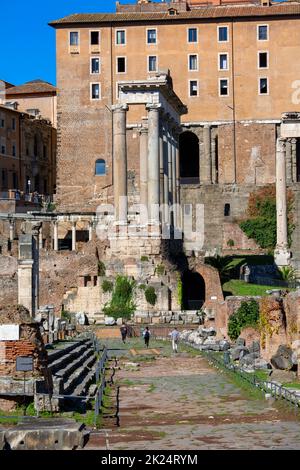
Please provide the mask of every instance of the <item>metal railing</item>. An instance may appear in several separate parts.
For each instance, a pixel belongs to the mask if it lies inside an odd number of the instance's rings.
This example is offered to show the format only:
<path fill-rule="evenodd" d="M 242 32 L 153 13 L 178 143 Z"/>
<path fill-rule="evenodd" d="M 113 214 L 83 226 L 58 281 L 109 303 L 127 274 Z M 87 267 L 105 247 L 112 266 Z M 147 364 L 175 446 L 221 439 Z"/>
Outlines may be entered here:
<path fill-rule="evenodd" d="M 101 376 L 101 381 L 96 393 L 95 402 L 95 413 L 94 420 L 95 426 L 97 423 L 97 419 L 100 413 L 101 408 L 103 401 L 103 399 L 104 391 L 106 387 L 105 368 L 105 364 L 108 358 L 107 348 L 105 347 L 104 346 L 103 352 L 99 361 L 97 365 L 95 374 L 96 378 L 96 382 L 98 383 Z"/>
<path fill-rule="evenodd" d="M 285 399 L 289 404 L 294 405 L 296 409 L 300 408 L 300 396 L 296 392 L 292 391 L 285 387 L 274 382 L 265 380 L 261 380 L 254 374 L 250 374 L 241 370 L 239 367 L 234 364 L 230 363 L 225 363 L 224 358 L 223 360 L 212 353 L 207 351 L 202 351 L 202 354 L 207 357 L 208 361 L 215 366 L 225 369 L 234 373 L 252 385 L 258 388 L 263 392 L 268 393 L 276 399 Z"/>

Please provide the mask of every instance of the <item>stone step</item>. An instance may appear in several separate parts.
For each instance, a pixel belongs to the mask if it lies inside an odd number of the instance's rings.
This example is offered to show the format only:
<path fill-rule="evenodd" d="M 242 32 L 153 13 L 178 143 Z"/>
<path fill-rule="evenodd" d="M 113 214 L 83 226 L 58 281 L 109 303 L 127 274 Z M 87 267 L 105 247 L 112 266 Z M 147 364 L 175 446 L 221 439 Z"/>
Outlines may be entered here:
<path fill-rule="evenodd" d="M 90 385 L 88 391 L 88 396 L 93 397 L 95 396 L 98 386 L 98 385 L 94 383 Z"/>
<path fill-rule="evenodd" d="M 76 370 L 71 374 L 66 383 L 64 383 L 64 394 L 67 395 L 75 395 L 74 391 L 81 381 L 82 382 L 83 382 L 86 376 L 90 371 L 93 367 L 96 361 L 96 356 L 92 355 Z"/>
<path fill-rule="evenodd" d="M 65 347 L 57 349 L 51 350 L 47 349 L 48 355 L 48 363 L 49 365 L 59 358 L 65 355 L 73 350 L 78 347 L 80 343 L 82 343 L 81 344 L 90 342 L 89 338 L 78 341 L 67 342 Z"/>
<path fill-rule="evenodd" d="M 74 389 L 73 394 L 77 396 L 83 396 L 81 395 L 88 396 L 90 395 L 89 390 L 90 386 L 95 385 L 97 388 L 97 385 L 92 383 L 95 377 L 95 367 L 93 367 L 92 370 L 90 370 L 81 383 Z"/>
<path fill-rule="evenodd" d="M 86 344 L 80 344 L 79 346 L 61 357 L 60 357 L 53 362 L 49 365 L 49 368 L 53 374 L 57 375 L 58 372 L 63 369 L 69 364 L 84 353 L 87 349 L 87 348 Z"/>
<path fill-rule="evenodd" d="M 55 375 L 55 377 L 57 377 L 62 378 L 64 383 L 68 382 L 69 378 L 72 376 L 73 372 L 75 372 L 81 368 L 85 362 L 87 360 L 93 356 L 94 356 L 94 351 L 91 349 L 86 349 L 86 350 L 82 352 L 80 356 L 75 359 L 70 363 L 63 369 L 59 370 Z"/>

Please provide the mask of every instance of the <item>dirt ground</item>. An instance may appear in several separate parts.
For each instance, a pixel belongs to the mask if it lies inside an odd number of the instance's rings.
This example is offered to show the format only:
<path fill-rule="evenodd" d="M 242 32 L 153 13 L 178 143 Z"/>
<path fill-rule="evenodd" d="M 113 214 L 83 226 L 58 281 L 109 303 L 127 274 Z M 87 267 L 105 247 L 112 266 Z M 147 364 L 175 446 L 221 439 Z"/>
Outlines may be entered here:
<path fill-rule="evenodd" d="M 141 339 L 132 339 L 125 346 L 118 340 L 106 340 L 111 357 L 117 356 L 119 369 L 116 373 L 113 387 L 110 392 L 111 407 L 104 416 L 102 429 L 92 433 L 86 449 L 135 450 L 141 449 L 148 450 L 259 449 L 300 449 L 300 412 L 272 400 L 266 400 L 263 394 L 242 389 L 231 380 L 229 376 L 213 368 L 197 352 L 185 351 L 182 345 L 179 354 L 172 354 L 169 342 L 152 342 L 150 351 L 144 351 Z M 115 399 L 119 390 L 119 408 Z"/>

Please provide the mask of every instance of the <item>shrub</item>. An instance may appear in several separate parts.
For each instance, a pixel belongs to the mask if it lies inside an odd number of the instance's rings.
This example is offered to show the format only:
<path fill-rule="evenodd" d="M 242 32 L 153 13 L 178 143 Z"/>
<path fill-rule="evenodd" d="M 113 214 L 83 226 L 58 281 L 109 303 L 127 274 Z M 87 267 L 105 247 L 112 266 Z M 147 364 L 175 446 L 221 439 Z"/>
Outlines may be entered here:
<path fill-rule="evenodd" d="M 145 297 L 148 303 L 154 306 L 156 303 L 157 299 L 157 295 L 156 295 L 154 287 L 150 286 L 145 289 Z"/>
<path fill-rule="evenodd" d="M 159 276 L 163 276 L 165 273 L 165 266 L 162 264 L 160 264 L 156 266 L 155 273 Z"/>
<path fill-rule="evenodd" d="M 144 292 L 147 286 L 145 284 L 141 284 L 137 287 L 141 290 L 144 290 Z"/>
<path fill-rule="evenodd" d="M 292 281 L 296 279 L 296 272 L 294 268 L 290 266 L 279 267 L 279 271 L 281 279 L 285 281 Z"/>
<path fill-rule="evenodd" d="M 103 279 L 102 285 L 103 286 L 101 286 L 104 293 L 111 292 L 113 291 L 113 282 L 110 281 L 106 279 L 104 281 Z"/>
<path fill-rule="evenodd" d="M 228 325 L 228 334 L 231 340 L 236 340 L 240 336 L 241 330 L 247 326 L 257 327 L 259 320 L 259 304 L 253 300 L 248 302 L 242 302 L 238 310 L 229 318 Z"/>
<path fill-rule="evenodd" d="M 181 309 L 183 308 L 183 285 L 180 273 L 178 273 L 177 276 L 177 295 L 178 303 Z"/>
<path fill-rule="evenodd" d="M 276 229 L 277 225 L 276 218 L 276 190 L 274 185 L 272 185 L 261 189 L 255 192 L 250 194 L 248 204 L 248 218 L 241 222 L 240 223 L 240 227 L 248 237 L 254 239 L 261 248 L 268 249 L 274 249 L 276 245 Z M 289 191 L 287 195 L 288 228 L 288 236 L 289 244 L 291 244 L 291 238 L 294 228 L 292 212 L 294 199 L 293 194 Z"/>
<path fill-rule="evenodd" d="M 61 313 L 61 317 L 64 321 L 65 320 L 69 322 L 71 322 L 71 313 L 68 311 L 64 310 L 63 309 Z"/>
<path fill-rule="evenodd" d="M 105 264 L 102 261 L 98 261 L 98 276 L 102 277 L 105 276 L 106 270 Z"/>
<path fill-rule="evenodd" d="M 144 262 L 148 262 L 149 260 L 148 256 L 141 256 L 141 261 Z"/>
<path fill-rule="evenodd" d="M 129 277 L 119 275 L 116 279 L 115 284 L 113 289 L 111 301 L 104 306 L 103 311 L 106 315 L 111 316 L 115 318 L 123 317 L 124 318 L 129 318 L 134 312 L 136 308 L 133 299 L 134 290 L 136 285 L 135 281 L 128 278 Z"/>
<path fill-rule="evenodd" d="M 235 244 L 234 240 L 230 239 L 227 241 L 227 246 L 229 247 L 233 247 Z"/>

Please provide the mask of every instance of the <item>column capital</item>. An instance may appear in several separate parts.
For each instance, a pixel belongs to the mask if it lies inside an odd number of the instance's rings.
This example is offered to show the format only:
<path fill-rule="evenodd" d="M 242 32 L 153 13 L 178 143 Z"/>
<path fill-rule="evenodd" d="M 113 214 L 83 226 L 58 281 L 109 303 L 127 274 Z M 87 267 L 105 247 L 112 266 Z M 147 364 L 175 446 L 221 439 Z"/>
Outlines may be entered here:
<path fill-rule="evenodd" d="M 143 125 L 140 127 L 139 126 L 138 132 L 141 134 L 148 134 L 148 125 L 147 127 Z"/>
<path fill-rule="evenodd" d="M 277 138 L 276 149 L 277 152 L 285 152 L 286 146 L 286 138 L 285 138 L 279 137 L 281 138 Z"/>
<path fill-rule="evenodd" d="M 147 106 L 146 107 L 147 111 L 155 111 L 159 112 L 162 108 L 162 107 L 161 103 L 149 103 L 145 105 Z"/>
<path fill-rule="evenodd" d="M 124 112 L 128 111 L 129 107 L 127 104 L 116 104 L 111 106 L 111 109 L 113 113 L 118 112 Z"/>
<path fill-rule="evenodd" d="M 297 143 L 297 139 L 295 138 L 291 138 L 290 141 L 292 145 L 295 145 Z"/>

